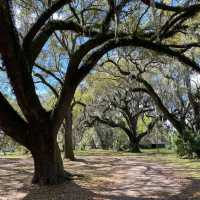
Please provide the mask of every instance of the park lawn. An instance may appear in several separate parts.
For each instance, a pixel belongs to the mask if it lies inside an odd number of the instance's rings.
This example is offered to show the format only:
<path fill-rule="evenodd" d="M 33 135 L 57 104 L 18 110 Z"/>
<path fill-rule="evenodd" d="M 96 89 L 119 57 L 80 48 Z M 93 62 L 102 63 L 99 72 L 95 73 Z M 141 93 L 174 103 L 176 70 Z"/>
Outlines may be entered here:
<path fill-rule="evenodd" d="M 32 156 L 29 154 L 25 155 L 25 154 L 20 153 L 22 152 L 8 152 L 5 154 L 1 152 L 0 153 L 0 158 L 6 158 L 10 159 L 14 158 L 12 159 L 19 158 L 26 158 Z"/>
<path fill-rule="evenodd" d="M 76 162 L 64 160 L 65 169 L 73 175 L 73 180 L 64 184 L 48 188 L 48 187 L 39 188 L 39 187 L 30 185 L 30 181 L 33 174 L 33 163 L 30 154 L 21 157 L 19 154 L 8 154 L 5 156 L 0 156 L 0 178 L 1 185 L 0 190 L 0 194 L 4 200 L 11 199 L 22 199 L 26 200 L 33 199 L 42 199 L 40 200 L 53 199 L 57 200 L 64 199 L 77 199 L 86 200 L 95 198 L 100 200 L 107 199 L 115 199 L 115 197 L 120 200 L 139 197 L 148 198 L 146 197 L 159 198 L 167 196 L 171 199 L 181 200 L 193 197 L 189 199 L 200 199 L 199 186 L 200 188 L 200 160 L 196 160 L 180 159 L 171 151 L 163 149 L 156 150 L 148 149 L 138 154 L 127 152 L 116 152 L 109 150 L 101 150 L 75 151 Z"/>
<path fill-rule="evenodd" d="M 98 156 L 119 157 L 124 156 L 129 157 L 136 157 L 140 158 L 140 156 L 142 160 L 149 160 L 149 161 L 167 165 L 178 168 L 182 168 L 187 172 L 188 176 L 188 177 L 200 179 L 200 159 L 183 159 L 178 157 L 173 151 L 166 149 L 144 149 L 143 148 L 142 153 L 134 153 L 122 151 L 103 150 L 101 149 L 94 149 L 90 150 L 75 150 L 75 156 L 81 157 L 81 156 L 85 157 L 86 156 Z M 2 153 L 0 153 L 0 158 L 6 158 L 11 159 L 31 157 L 31 154 L 23 155 L 19 152 L 15 152 L 13 153 L 6 153 L 6 156 Z"/>
<path fill-rule="evenodd" d="M 117 157 L 124 156 L 128 156 L 133 157 L 131 156 L 141 157 L 142 160 L 147 160 L 158 163 L 167 165 L 178 168 L 183 168 L 184 170 L 188 175 L 188 177 L 193 178 L 200 179 L 200 159 L 184 159 L 177 156 L 172 150 L 164 149 L 144 149 L 143 148 L 142 153 L 135 153 L 120 151 L 119 152 L 110 150 L 105 150 L 98 149 L 94 150 L 83 150 L 85 151 L 77 150 L 75 151 L 75 155 L 78 156 L 112 156 Z"/>
<path fill-rule="evenodd" d="M 159 154 L 165 155 L 174 154 L 174 152 L 170 150 L 164 149 L 142 149 L 142 153 L 134 153 L 126 151 L 116 151 L 110 150 L 94 149 L 91 149 L 87 150 L 75 150 L 75 155 L 80 156 L 143 156 L 148 155 L 148 156 L 153 154 L 154 155 L 156 154 L 161 155 Z"/>

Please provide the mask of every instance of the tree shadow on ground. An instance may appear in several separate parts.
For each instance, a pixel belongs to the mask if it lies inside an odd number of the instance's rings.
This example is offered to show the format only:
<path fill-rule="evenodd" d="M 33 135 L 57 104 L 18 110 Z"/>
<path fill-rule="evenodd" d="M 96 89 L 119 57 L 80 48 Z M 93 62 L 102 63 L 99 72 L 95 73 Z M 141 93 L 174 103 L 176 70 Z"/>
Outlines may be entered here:
<path fill-rule="evenodd" d="M 66 200 L 93 200 L 91 199 L 98 200 L 148 200 L 152 199 L 173 200 L 199 200 L 199 197 L 195 197 L 195 193 L 199 191 L 200 184 L 200 180 L 191 180 L 191 182 L 187 187 L 180 191 L 180 193 L 176 195 L 172 195 L 167 192 L 162 191 L 158 194 L 158 198 L 147 197 L 143 197 L 142 191 L 141 194 L 136 196 L 136 197 L 118 193 L 113 195 L 111 190 L 109 194 L 101 194 L 88 189 L 81 186 L 73 182 L 68 183 L 57 186 L 45 187 L 40 188 L 35 186 L 29 192 L 23 199 L 24 200 Z M 138 188 L 141 192 L 142 188 Z"/>
<path fill-rule="evenodd" d="M 82 157 L 76 162 L 65 162 L 65 168 L 72 172 L 76 172 L 77 174 L 73 181 L 67 182 L 61 185 L 45 187 L 39 187 L 35 185 L 30 185 L 33 170 L 32 165 L 32 160 L 29 159 L 7 160 L 0 159 L 0 200 L 15 200 L 19 199 L 30 200 L 78 200 L 88 200 L 92 199 L 97 200 L 148 200 L 152 199 L 173 200 L 200 200 L 200 194 L 199 190 L 200 186 L 200 180 L 197 179 L 176 177 L 176 170 L 160 164 L 147 161 L 145 162 L 138 158 L 94 157 L 86 158 Z M 86 179 L 89 174 L 92 180 Z"/>

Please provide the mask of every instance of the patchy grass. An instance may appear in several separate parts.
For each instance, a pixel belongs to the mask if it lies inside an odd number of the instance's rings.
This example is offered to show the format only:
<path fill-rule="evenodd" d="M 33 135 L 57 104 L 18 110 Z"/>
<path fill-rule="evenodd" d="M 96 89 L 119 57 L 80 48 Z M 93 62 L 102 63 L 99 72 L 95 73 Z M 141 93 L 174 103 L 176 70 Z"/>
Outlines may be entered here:
<path fill-rule="evenodd" d="M 75 155 L 78 156 L 97 156 L 103 157 L 101 156 L 118 157 L 141 157 L 141 159 L 146 160 L 153 161 L 157 163 L 166 164 L 173 167 L 183 168 L 188 172 L 188 176 L 192 177 L 193 178 L 199 178 L 200 180 L 200 159 L 192 159 L 194 160 L 188 159 L 182 159 L 177 156 L 173 151 L 166 149 L 160 148 L 162 149 L 144 149 L 143 148 L 142 153 L 134 153 L 122 151 L 102 150 L 103 149 L 81 150 L 75 150 Z M 11 152 L 13 153 L 8 152 L 5 156 L 1 151 L 0 154 L 0 158 L 16 159 L 17 158 L 28 158 L 32 156 L 30 154 L 24 155 L 21 154 L 21 152 Z"/>
<path fill-rule="evenodd" d="M 151 159 L 150 160 L 158 163 L 167 164 L 169 166 L 175 167 L 178 168 L 183 168 L 186 173 L 187 171 L 187 176 L 191 178 L 193 178 L 200 179 L 200 159 L 185 159 L 179 158 L 176 154 L 172 153 L 171 154 L 167 154 L 163 155 L 159 154 L 155 154 L 154 156 L 150 157 L 146 157 L 147 160 Z"/>
<path fill-rule="evenodd" d="M 178 157 L 173 151 L 166 149 L 144 149 L 143 148 L 142 153 L 137 153 L 125 152 L 121 151 L 117 152 L 110 150 L 105 150 L 98 149 L 94 150 L 86 150 L 84 151 L 76 150 L 75 153 L 76 156 L 115 156 L 119 157 L 123 156 L 132 157 L 142 157 L 140 158 L 147 161 L 151 161 L 162 164 L 166 164 L 169 166 L 178 168 L 182 168 L 187 172 L 188 176 L 188 177 L 200 179 L 200 159 L 183 159 Z"/>
<path fill-rule="evenodd" d="M 131 157 L 141 157 L 141 159 L 146 160 L 153 161 L 157 163 L 167 164 L 168 165 L 176 167 L 182 167 L 191 172 L 189 172 L 191 176 L 196 178 L 200 178 L 200 159 L 183 159 L 178 157 L 173 151 L 166 149 L 160 148 L 162 149 L 144 149 L 143 148 L 142 153 L 134 153 L 122 151 L 102 150 L 103 149 L 82 150 L 75 150 L 75 155 L 78 156 L 107 156 L 122 157 L 120 156 Z M 17 158 L 28 158 L 32 156 L 30 154 L 24 155 L 21 154 L 21 152 L 11 152 L 13 153 L 8 152 L 5 156 L 1 151 L 0 154 L 0 158 L 16 159 Z M 193 172 L 195 169 L 196 173 Z"/>
<path fill-rule="evenodd" d="M 199 191 L 200 185 L 200 164 L 199 160 L 180 159 L 171 151 L 163 149 L 143 150 L 143 153 L 118 152 L 99 150 L 75 151 L 76 157 L 77 158 L 75 162 L 64 160 L 64 165 L 65 169 L 74 175 L 73 181 L 61 185 L 48 187 L 39 187 L 30 185 L 30 181 L 33 174 L 33 162 L 29 154 L 26 158 L 11 154 L 4 158 L 0 159 L 0 200 L 18 200 L 22 199 L 43 200 L 49 199 L 60 200 L 64 199 L 73 200 L 79 199 L 84 200 L 128 200 L 126 199 L 137 200 L 159 199 L 166 200 L 200 200 L 200 195 Z"/>
<path fill-rule="evenodd" d="M 1 152 L 0 153 L 0 158 L 10 158 L 8 159 L 17 158 L 26 158 L 32 156 L 29 154 L 23 154 L 20 152 L 8 152 L 5 154 Z"/>
<path fill-rule="evenodd" d="M 109 150 L 95 149 L 91 149 L 89 150 L 75 150 L 75 155 L 80 156 L 141 156 L 155 154 L 162 154 L 162 155 L 174 154 L 173 151 L 165 149 L 144 149 L 143 148 L 142 153 L 134 153 L 126 151 L 117 151 Z"/>
<path fill-rule="evenodd" d="M 75 150 L 75 155 L 78 156 L 127 156 L 131 155 L 129 156 L 133 155 L 132 153 L 128 152 L 119 151 L 117 152 L 110 150 L 94 149 L 90 149 L 92 150 Z"/>

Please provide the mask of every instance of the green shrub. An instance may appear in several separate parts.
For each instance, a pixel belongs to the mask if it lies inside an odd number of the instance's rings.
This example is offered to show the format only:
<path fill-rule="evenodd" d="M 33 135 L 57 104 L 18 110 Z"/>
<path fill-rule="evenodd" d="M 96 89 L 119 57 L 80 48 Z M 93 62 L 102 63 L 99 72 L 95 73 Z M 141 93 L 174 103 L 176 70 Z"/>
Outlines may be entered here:
<path fill-rule="evenodd" d="M 175 142 L 176 148 L 176 152 L 178 155 L 178 156 L 182 157 L 186 156 L 187 157 L 191 157 L 192 155 L 192 148 L 190 142 L 185 142 L 182 138 L 178 137 Z"/>
<path fill-rule="evenodd" d="M 178 136 L 175 142 L 176 148 L 176 150 L 177 154 L 181 157 L 193 158 L 200 157 L 200 135 L 198 133 L 194 134 L 195 133 L 188 132 L 187 135 L 187 139 L 183 139 L 182 137 Z"/>

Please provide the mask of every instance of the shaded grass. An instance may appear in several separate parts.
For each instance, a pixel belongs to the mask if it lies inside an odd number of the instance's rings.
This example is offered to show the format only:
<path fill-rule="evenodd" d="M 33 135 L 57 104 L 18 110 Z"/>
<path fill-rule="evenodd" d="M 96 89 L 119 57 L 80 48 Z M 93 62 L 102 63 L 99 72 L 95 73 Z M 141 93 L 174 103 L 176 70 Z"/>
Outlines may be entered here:
<path fill-rule="evenodd" d="M 134 153 L 126 151 L 118 151 L 108 150 L 96 149 L 93 149 L 89 150 L 75 150 L 75 155 L 80 156 L 136 156 L 155 155 L 153 154 L 161 155 L 165 155 L 174 154 L 173 151 L 165 149 L 144 149 L 143 148 L 142 153 Z"/>
<path fill-rule="evenodd" d="M 102 150 L 103 149 L 81 150 L 75 150 L 75 155 L 79 157 L 84 156 L 108 156 L 119 157 L 123 156 L 132 157 L 141 157 L 142 160 L 145 160 L 162 164 L 166 164 L 173 167 L 180 168 L 181 168 L 187 173 L 188 177 L 200 179 L 200 159 L 183 159 L 178 157 L 173 151 L 166 149 L 161 148 L 163 149 L 144 149 L 143 148 L 142 153 L 134 153 L 122 151 Z M 0 158 L 8 158 L 12 159 L 19 158 L 24 158 L 31 157 L 31 154 L 23 155 L 19 152 L 15 152 L 9 153 L 9 152 L 5 155 L 2 153 L 0 153 Z"/>
<path fill-rule="evenodd" d="M 95 150 L 84 150 L 86 151 L 76 150 L 74 155 L 79 156 L 114 156 L 118 157 L 122 156 L 141 157 L 142 160 L 145 160 L 162 164 L 164 164 L 168 165 L 172 167 L 181 168 L 185 173 L 190 178 L 200 179 L 200 159 L 183 159 L 178 157 L 173 151 L 165 149 L 143 149 L 141 153 L 121 152 L 123 151 L 116 152 L 111 150 L 104 150 L 99 149 Z"/>
<path fill-rule="evenodd" d="M 184 159 L 180 158 L 175 154 L 165 154 L 164 156 L 159 154 L 156 154 L 150 158 L 148 157 L 145 159 L 150 159 L 150 160 L 158 163 L 158 162 L 162 164 L 166 164 L 170 166 L 178 168 L 182 168 L 185 173 L 186 175 L 187 173 L 187 177 L 190 178 L 200 179 L 200 159 Z"/>
<path fill-rule="evenodd" d="M 0 158 L 21 158 L 25 157 L 25 158 L 30 156 L 30 154 L 24 155 L 20 152 L 6 152 L 6 154 L 5 154 L 2 152 L 0 152 Z"/>
<path fill-rule="evenodd" d="M 64 160 L 64 165 L 66 170 L 73 174 L 73 181 L 57 186 L 41 188 L 29 185 L 33 170 L 33 163 L 32 159 L 16 159 L 20 156 L 13 154 L 7 155 L 6 159 L 0 159 L 1 163 L 0 172 L 0 183 L 1 181 L 0 194 L 6 199 L 16 199 L 21 195 L 22 195 L 19 199 L 33 199 L 37 200 L 56 199 L 54 200 L 67 199 L 69 200 L 76 199 L 86 200 L 91 199 L 108 199 L 119 200 L 126 199 L 135 200 L 139 199 L 143 200 L 147 200 L 156 196 L 163 199 L 169 199 L 166 197 L 173 197 L 169 200 L 200 199 L 200 195 L 199 191 L 200 185 L 200 161 L 198 160 L 180 159 L 171 151 L 164 149 L 146 149 L 141 153 L 119 152 L 100 150 L 74 151 L 77 159 L 75 162 L 67 160 Z M 26 155 L 26 157 L 30 157 L 30 155 Z"/>

